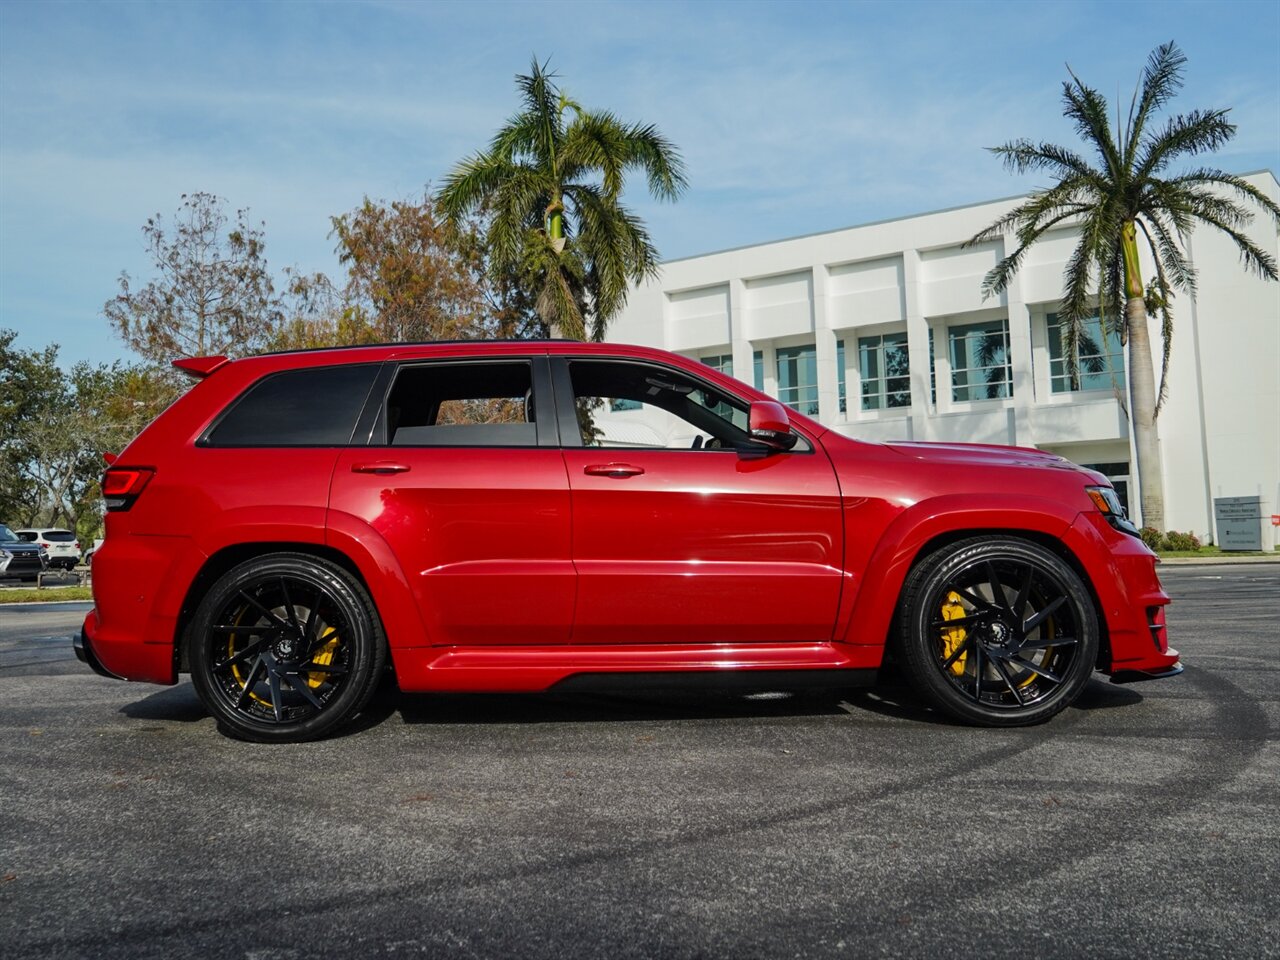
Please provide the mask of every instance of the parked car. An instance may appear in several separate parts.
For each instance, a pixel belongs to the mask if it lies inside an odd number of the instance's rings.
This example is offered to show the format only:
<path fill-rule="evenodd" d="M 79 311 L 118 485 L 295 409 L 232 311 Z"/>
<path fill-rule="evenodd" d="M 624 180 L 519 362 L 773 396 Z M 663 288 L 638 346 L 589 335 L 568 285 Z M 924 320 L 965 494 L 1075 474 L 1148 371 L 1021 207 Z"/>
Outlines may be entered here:
<path fill-rule="evenodd" d="M 852 440 L 697 361 L 642 347 L 552 341 L 388 345 L 176 362 L 200 381 L 114 458 L 102 481 L 108 534 L 94 561 L 94 603 L 76 644 L 80 657 L 102 674 L 169 685 L 189 670 L 198 694 L 224 733 L 259 742 L 320 738 L 361 712 L 388 664 L 403 691 L 542 691 L 570 681 L 669 680 L 674 673 L 759 691 L 820 683 L 848 686 L 872 683 L 889 655 L 932 706 L 961 722 L 1013 727 L 1047 720 L 1073 702 L 1096 670 L 1119 683 L 1180 673 L 1179 654 L 1168 646 L 1156 556 L 1143 545 L 1106 477 L 1035 449 Z"/>
<path fill-rule="evenodd" d="M 15 531 L 19 538 L 42 546 L 47 552 L 50 567 L 73 570 L 80 560 L 80 547 L 75 535 L 72 531 L 60 528 L 45 528 L 23 528 Z"/>
<path fill-rule="evenodd" d="M 104 542 L 102 538 L 98 538 L 93 540 L 89 546 L 84 550 L 81 556 L 81 563 L 91 566 L 93 557 L 97 550 Z"/>
<path fill-rule="evenodd" d="M 6 525 L 0 523 L 0 578 L 11 578 L 35 580 L 48 566 L 47 552 L 38 544 L 24 540 Z"/>

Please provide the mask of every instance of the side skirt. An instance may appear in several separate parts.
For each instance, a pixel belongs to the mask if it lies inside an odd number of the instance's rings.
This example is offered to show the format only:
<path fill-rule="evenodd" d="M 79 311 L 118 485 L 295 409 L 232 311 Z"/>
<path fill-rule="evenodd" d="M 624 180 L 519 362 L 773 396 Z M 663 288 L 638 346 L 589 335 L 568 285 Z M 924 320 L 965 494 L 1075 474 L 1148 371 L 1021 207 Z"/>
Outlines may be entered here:
<path fill-rule="evenodd" d="M 877 672 L 882 649 L 827 643 L 802 644 L 740 644 L 517 647 L 435 647 L 392 650 L 398 685 L 404 692 L 542 692 L 572 680 L 575 684 L 602 683 L 615 687 L 621 683 L 642 683 L 648 686 L 709 686 L 729 682 L 736 689 L 767 690 L 859 685 L 871 681 Z"/>

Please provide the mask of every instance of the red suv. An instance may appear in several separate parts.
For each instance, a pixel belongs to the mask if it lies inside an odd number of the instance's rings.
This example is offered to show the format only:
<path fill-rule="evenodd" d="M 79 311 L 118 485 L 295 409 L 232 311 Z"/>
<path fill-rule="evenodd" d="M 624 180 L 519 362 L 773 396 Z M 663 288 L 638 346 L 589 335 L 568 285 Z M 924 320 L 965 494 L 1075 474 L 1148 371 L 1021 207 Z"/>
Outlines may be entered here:
<path fill-rule="evenodd" d="M 1041 722 L 1072 703 L 1096 669 L 1119 682 L 1178 674 L 1178 653 L 1168 647 L 1156 564 L 1104 477 L 1037 450 L 961 444 L 871 443 L 847 439 L 704 364 L 657 350 L 609 344 L 528 341 L 403 344 L 177 362 L 201 380 L 114 459 L 103 479 L 108 536 L 94 559 L 94 603 L 76 650 L 97 672 L 169 685 L 185 670 L 223 732 L 254 741 L 300 741 L 323 736 L 360 712 L 388 668 L 403 691 L 541 691 L 580 676 L 698 674 L 761 691 L 820 681 L 843 686 L 872 682 L 888 654 L 933 706 L 971 724 L 1010 726 Z"/>

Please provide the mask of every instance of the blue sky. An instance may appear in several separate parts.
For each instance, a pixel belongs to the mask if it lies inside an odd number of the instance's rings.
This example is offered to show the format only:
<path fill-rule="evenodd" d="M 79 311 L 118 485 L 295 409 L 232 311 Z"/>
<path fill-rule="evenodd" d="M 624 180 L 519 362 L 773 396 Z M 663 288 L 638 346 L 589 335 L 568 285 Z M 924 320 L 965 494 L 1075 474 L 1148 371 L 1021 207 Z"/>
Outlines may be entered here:
<path fill-rule="evenodd" d="M 647 220 L 663 257 L 671 258 L 1012 195 L 1038 185 L 1007 174 L 983 148 L 1018 136 L 1075 143 L 1058 105 L 1066 65 L 1113 100 L 1128 101 L 1147 53 L 1174 38 L 1190 58 L 1177 109 L 1232 106 L 1238 138 L 1209 162 L 1236 173 L 1280 166 L 1280 2 L 1112 2 L 608 3 L 19 2 L 0 0 L 0 328 L 17 329 L 22 348 L 59 342 L 63 361 L 131 359 L 100 315 L 122 272 L 149 277 L 140 228 L 150 214 L 173 215 L 183 193 L 208 190 L 264 222 L 269 264 L 338 273 L 328 219 L 372 198 L 402 199 L 441 179 L 458 159 L 482 146 L 518 103 L 512 80 L 536 55 L 551 59 L 564 87 L 582 103 L 655 124 L 684 152 L 691 189 L 675 206 L 652 203 L 638 184 L 628 198 Z"/>

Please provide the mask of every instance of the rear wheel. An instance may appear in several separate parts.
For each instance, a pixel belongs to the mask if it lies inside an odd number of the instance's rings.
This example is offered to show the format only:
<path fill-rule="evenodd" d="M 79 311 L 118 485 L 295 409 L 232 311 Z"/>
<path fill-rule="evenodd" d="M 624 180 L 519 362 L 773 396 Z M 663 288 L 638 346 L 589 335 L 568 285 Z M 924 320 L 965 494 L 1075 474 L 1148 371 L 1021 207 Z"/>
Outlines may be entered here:
<path fill-rule="evenodd" d="M 187 633 L 192 677 L 198 694 L 225 734 L 256 742 L 302 742 L 326 736 L 363 709 L 375 690 L 385 662 L 385 643 L 378 616 L 363 585 L 344 569 L 326 560 L 302 554 L 273 554 L 242 563 L 220 578 L 201 603 Z"/>
<path fill-rule="evenodd" d="M 899 611 L 901 660 L 912 685 L 939 708 L 960 719 L 985 726 L 1021 726 L 1045 721 L 1075 701 L 1093 671 L 1099 640 L 1097 617 L 1090 595 L 1078 574 L 1061 558 L 1034 543 L 1014 538 L 982 537 L 951 544 L 925 557 L 908 576 Z"/>

